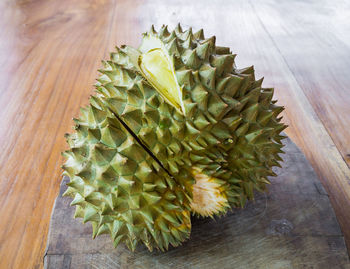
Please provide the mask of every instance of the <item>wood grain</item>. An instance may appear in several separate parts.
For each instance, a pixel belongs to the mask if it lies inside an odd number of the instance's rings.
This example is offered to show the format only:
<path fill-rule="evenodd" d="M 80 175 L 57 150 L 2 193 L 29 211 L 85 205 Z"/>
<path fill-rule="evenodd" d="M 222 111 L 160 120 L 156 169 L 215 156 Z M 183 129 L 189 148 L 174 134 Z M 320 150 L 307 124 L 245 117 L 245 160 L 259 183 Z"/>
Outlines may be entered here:
<path fill-rule="evenodd" d="M 171 248 L 165 253 L 157 251 L 150 253 L 145 246 L 139 246 L 133 254 L 122 244 L 115 250 L 109 235 L 104 235 L 94 240 L 90 239 L 92 231 L 90 224 L 82 224 L 81 220 L 73 219 L 74 207 L 69 206 L 72 199 L 59 196 L 56 201 L 50 225 L 47 251 L 45 257 L 45 269 L 73 269 L 101 268 L 105 269 L 122 268 L 128 268 L 211 269 L 227 268 L 244 269 L 249 268 L 262 269 L 269 268 L 311 268 L 315 269 L 332 268 L 350 268 L 350 263 L 343 236 L 341 232 L 327 195 L 312 168 L 296 145 L 288 139 L 285 142 L 284 168 L 274 169 L 279 176 L 274 178 L 267 194 L 258 193 L 255 198 L 255 202 L 249 202 L 243 210 L 235 210 L 220 218 L 213 219 L 192 217 L 192 230 L 190 239 L 181 246 L 175 248 Z M 60 189 L 61 194 L 66 190 L 69 179 L 65 177 Z"/>
<path fill-rule="evenodd" d="M 343 1 L 333 1 L 321 0 L 316 2 L 312 1 L 287 1 L 268 0 L 253 2 L 255 12 L 263 24 L 265 29 L 280 52 L 290 70 L 326 129 L 343 158 L 350 168 L 350 139 L 349 134 L 350 116 L 350 90 L 348 80 L 350 65 L 349 61 L 350 49 L 350 3 Z M 287 12 L 290 10 L 298 10 L 298 12 Z"/>
<path fill-rule="evenodd" d="M 79 107 L 87 103 L 102 58 L 106 58 L 115 45 L 128 44 L 137 46 L 141 35 L 152 23 L 159 27 L 163 23 L 173 26 L 180 21 L 185 26 L 192 26 L 196 29 L 204 28 L 207 36 L 216 34 L 218 44 L 230 46 L 237 55 L 238 67 L 254 64 L 259 76 L 265 75 L 264 87 L 276 87 L 276 97 L 286 108 L 284 121 L 290 125 L 287 132 L 309 159 L 329 195 L 347 242 L 350 247 L 350 171 L 345 161 L 349 147 L 349 86 L 350 54 L 349 25 L 346 20 L 350 11 L 349 5 L 345 0 L 299 1 L 288 1 L 284 3 L 271 0 L 205 1 L 163 1 L 53 0 L 49 1 L 37 0 L 0 1 L 0 83 L 0 165 L 0 268 L 41 268 L 51 210 L 59 187 L 62 159 L 59 154 L 65 148 L 64 133 L 69 132 L 72 124 L 71 118 L 77 116 Z"/>

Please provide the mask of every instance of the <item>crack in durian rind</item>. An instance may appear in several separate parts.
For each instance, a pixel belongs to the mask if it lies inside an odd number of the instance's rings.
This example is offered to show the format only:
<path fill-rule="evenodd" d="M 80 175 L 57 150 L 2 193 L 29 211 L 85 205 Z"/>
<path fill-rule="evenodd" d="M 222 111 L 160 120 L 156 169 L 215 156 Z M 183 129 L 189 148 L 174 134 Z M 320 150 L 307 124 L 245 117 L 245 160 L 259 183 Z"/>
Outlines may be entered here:
<path fill-rule="evenodd" d="M 139 139 L 139 138 L 130 128 L 116 113 L 111 110 L 110 110 L 111 112 L 116 118 L 123 126 L 126 130 L 135 140 L 150 156 L 150 157 L 154 159 L 160 166 L 170 177 L 174 179 L 174 178 L 170 173 L 163 165 L 160 160 L 157 159 L 150 149 L 146 146 L 144 142 Z"/>

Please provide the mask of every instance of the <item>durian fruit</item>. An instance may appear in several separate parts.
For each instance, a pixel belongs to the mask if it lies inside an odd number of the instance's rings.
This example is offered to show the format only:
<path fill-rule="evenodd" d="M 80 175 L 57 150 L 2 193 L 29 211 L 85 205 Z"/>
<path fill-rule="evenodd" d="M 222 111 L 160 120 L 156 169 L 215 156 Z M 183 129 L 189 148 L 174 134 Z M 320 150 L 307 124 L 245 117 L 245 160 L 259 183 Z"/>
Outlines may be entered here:
<path fill-rule="evenodd" d="M 103 232 L 111 234 L 116 245 L 123 240 L 133 251 L 138 240 L 143 242 L 150 248 L 168 249 L 169 243 L 175 246 L 188 238 L 190 230 L 189 213 L 204 216 L 222 215 L 234 207 L 243 207 L 248 199 L 253 199 L 254 190 L 264 191 L 269 183 L 268 176 L 274 176 L 272 166 L 279 166 L 283 136 L 281 132 L 285 127 L 279 115 L 284 108 L 272 101 L 273 89 L 262 87 L 262 79 L 256 81 L 253 67 L 237 69 L 234 62 L 235 56 L 229 48 L 216 46 L 214 37 L 205 39 L 202 29 L 194 34 L 190 28 L 184 32 L 179 25 L 170 33 L 165 25 L 157 33 L 154 28 L 144 34 L 141 46 L 137 49 L 124 45 L 111 54 L 110 60 L 104 62 L 96 86 L 96 94 L 91 98 L 89 107 L 83 110 L 82 115 L 76 122 L 77 133 L 67 137 L 71 149 L 64 154 L 68 159 L 63 168 L 71 179 L 67 193 L 75 197 L 73 203 L 77 208 L 77 216 L 89 220 L 84 216 L 93 209 L 95 213 L 93 220 L 94 236 Z M 142 197 L 149 191 L 160 200 L 153 204 L 145 198 L 138 198 L 138 207 L 133 206 L 132 197 Z M 120 238 L 113 233 L 114 222 L 125 228 Z M 119 136 L 127 137 L 127 151 L 122 144 L 112 141 L 119 141 Z M 93 186 L 93 194 L 98 198 L 93 201 L 85 200 Z M 125 192 L 125 183 L 119 175 L 133 182 Z M 116 163 L 134 163 L 131 168 Z M 113 209 L 108 199 L 114 199 Z M 118 199 L 120 192 L 127 194 Z M 111 130 L 118 130 L 118 136 Z M 112 190 L 118 191 L 116 196 Z"/>

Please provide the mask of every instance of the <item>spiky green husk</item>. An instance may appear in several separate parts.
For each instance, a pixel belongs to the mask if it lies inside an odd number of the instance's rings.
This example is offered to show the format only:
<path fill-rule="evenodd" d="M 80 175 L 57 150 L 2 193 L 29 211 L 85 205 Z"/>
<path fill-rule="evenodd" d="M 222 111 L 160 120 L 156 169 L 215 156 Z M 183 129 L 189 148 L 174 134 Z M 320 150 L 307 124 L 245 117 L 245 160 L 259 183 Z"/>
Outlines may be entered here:
<path fill-rule="evenodd" d="M 189 167 L 198 166 L 211 176 L 223 180 L 232 206 L 243 206 L 247 198 L 253 198 L 253 189 L 263 190 L 268 182 L 267 176 L 275 175 L 270 168 L 279 163 L 282 145 L 280 132 L 286 127 L 278 117 L 283 108 L 272 103 L 273 89 L 261 88 L 262 80 L 255 81 L 254 68 L 236 69 L 234 62 L 235 55 L 231 54 L 229 48 L 215 46 L 215 36 L 205 40 L 202 31 L 193 34 L 191 28 L 184 32 L 178 27 L 170 33 L 163 26 L 158 33 L 152 28 L 150 32 L 144 35 L 144 39 L 154 36 L 160 39 L 173 57 L 177 79 L 182 88 L 183 101 L 186 115 L 183 115 L 165 101 L 157 91 L 146 81 L 133 61 L 135 50 L 129 47 L 117 48 L 117 52 L 111 54 L 111 60 L 104 63 L 103 75 L 98 80 L 97 89 L 102 94 L 111 110 L 115 112 L 162 163 L 165 168 L 174 176 L 186 180 L 185 186 L 191 176 L 188 172 Z"/>
<path fill-rule="evenodd" d="M 160 188 L 157 195 L 163 198 L 158 202 L 166 207 L 176 206 L 187 212 L 191 203 L 192 187 L 195 182 L 195 177 L 192 172 L 194 168 L 213 179 L 229 202 L 214 214 L 223 214 L 231 207 L 243 207 L 247 199 L 253 199 L 253 190 L 263 191 L 269 182 L 267 177 L 274 175 L 272 169 L 281 159 L 278 154 L 282 152 L 281 131 L 286 127 L 278 116 L 283 109 L 272 101 L 273 89 L 261 88 L 262 80 L 255 80 L 253 67 L 238 70 L 233 62 L 235 57 L 228 48 L 215 46 L 215 36 L 205 40 L 202 30 L 192 34 L 191 28 L 184 32 L 179 25 L 174 31 L 168 32 L 167 27 L 162 27 L 158 33 L 153 29 L 144 35 L 144 41 L 151 37 L 159 39 L 174 62 L 176 77 L 182 92 L 182 107 L 174 107 L 145 77 L 139 65 L 139 57 L 149 49 L 143 44 L 138 51 L 126 46 L 116 49 L 109 61 L 103 62 L 102 74 L 96 85 L 97 93 L 91 100 L 91 107 L 84 111 L 77 124 L 77 134 L 68 137 L 72 149 L 66 153 L 68 160 L 64 167 L 71 179 L 68 193 L 77 196 L 74 200 L 84 197 L 84 188 L 103 183 L 117 190 L 125 188 L 117 179 L 110 183 L 103 173 L 91 173 L 91 171 L 104 171 L 94 156 L 100 152 L 99 147 L 106 147 L 113 150 L 138 167 L 117 166 L 118 159 L 113 159 L 115 163 L 107 174 L 113 178 L 119 177 L 120 169 L 126 170 L 132 181 L 155 185 L 158 191 L 159 182 L 166 182 L 166 187 Z M 123 197 L 123 201 L 116 199 L 114 208 L 107 212 L 115 217 L 106 225 L 101 222 L 103 209 L 108 203 L 106 199 L 112 194 L 96 187 L 95 191 L 104 202 L 92 204 L 85 200 L 77 206 L 78 216 L 84 217 L 92 205 L 100 219 L 92 219 L 95 235 L 105 231 L 110 232 L 116 244 L 123 240 L 133 250 L 137 241 L 143 241 L 149 248 L 156 247 L 164 250 L 170 243 L 177 245 L 189 236 L 190 226 L 187 213 L 183 217 L 174 211 L 152 209 L 152 219 L 162 218 L 162 214 L 175 215 L 179 223 L 174 224 L 164 219 L 166 225 L 148 222 L 143 209 L 139 207 L 133 208 L 131 195 Z M 129 138 L 127 154 L 121 153 L 121 146 L 111 142 L 118 138 L 111 136 L 108 141 L 102 137 L 103 132 L 110 132 L 112 126 Z M 122 234 L 113 235 L 114 221 L 125 227 Z M 124 210 L 138 216 L 140 229 L 134 228 L 134 218 L 130 219 Z M 87 180 L 81 177 L 81 163 L 84 163 L 85 171 L 94 175 Z M 134 169 L 144 171 L 146 167 L 154 167 L 148 173 L 137 176 Z M 89 148 L 88 157 L 81 153 L 76 148 Z M 132 194 L 143 195 L 142 188 L 132 189 Z M 167 199 L 166 191 L 171 191 L 173 200 Z M 149 241 L 143 239 L 141 231 L 148 234 Z M 169 227 L 177 231 L 178 236 L 172 234 Z M 101 136 L 93 135 L 97 128 Z M 103 152 L 98 155 L 104 158 L 107 153 Z M 150 228 L 154 228 L 156 235 L 152 234 Z M 117 208 L 123 202 L 125 207 Z M 102 123 L 97 123 L 96 116 Z M 113 125 L 105 122 L 113 121 Z"/>

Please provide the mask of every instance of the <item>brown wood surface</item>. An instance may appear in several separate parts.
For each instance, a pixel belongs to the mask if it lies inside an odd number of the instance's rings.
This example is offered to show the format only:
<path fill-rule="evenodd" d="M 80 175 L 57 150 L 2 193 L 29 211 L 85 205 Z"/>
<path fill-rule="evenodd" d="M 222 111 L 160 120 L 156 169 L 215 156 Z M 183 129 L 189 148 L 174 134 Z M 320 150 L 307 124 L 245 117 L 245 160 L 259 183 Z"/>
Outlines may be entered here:
<path fill-rule="evenodd" d="M 274 269 L 307 268 L 320 269 L 327 268 L 350 269 L 350 263 L 344 239 L 326 193 L 312 168 L 296 145 L 288 139 L 285 142 L 284 168 L 274 169 L 279 176 L 274 178 L 267 194 L 257 193 L 254 202 L 250 202 L 243 210 L 235 210 L 220 218 L 213 219 L 192 217 L 192 230 L 190 239 L 181 246 L 176 248 L 171 248 L 165 253 L 157 251 L 150 253 L 145 246 L 139 246 L 133 254 L 122 244 L 115 250 L 109 235 L 104 235 L 94 240 L 91 239 L 92 229 L 90 224 L 82 224 L 81 219 L 73 219 L 75 208 L 68 206 L 73 199 L 61 196 L 66 189 L 67 177 L 62 183 L 59 195 L 55 203 L 49 231 L 47 251 L 45 257 L 45 269 L 81 269 L 96 268 L 111 269 L 118 268 L 123 269 L 127 268 L 212 269 L 245 269 L 249 268 L 262 269 Z"/>
<path fill-rule="evenodd" d="M 65 148 L 64 133 L 69 132 L 72 125 L 71 117 L 77 116 L 79 106 L 87 103 L 102 58 L 106 58 L 115 45 L 128 44 L 137 46 L 142 33 L 153 23 L 158 27 L 162 24 L 173 26 L 178 22 L 195 29 L 204 28 L 207 36 L 216 34 L 218 44 L 229 46 L 238 54 L 237 63 L 240 68 L 254 63 L 258 76 L 265 76 L 264 87 L 276 87 L 276 97 L 286 108 L 284 119 L 290 126 L 286 131 L 308 158 L 329 195 L 347 242 L 350 247 L 350 177 L 348 152 L 350 144 L 349 90 L 350 80 L 350 28 L 349 24 L 350 6 L 347 0 L 313 0 L 301 1 L 253 0 L 217 1 L 211 0 L 193 1 L 183 0 L 165 1 L 51 0 L 5 0 L 0 2 L 0 83 L 0 169 L 0 268 L 41 268 L 51 211 L 59 188 L 62 158 L 59 153 Z"/>

